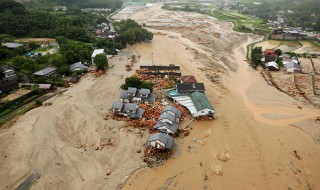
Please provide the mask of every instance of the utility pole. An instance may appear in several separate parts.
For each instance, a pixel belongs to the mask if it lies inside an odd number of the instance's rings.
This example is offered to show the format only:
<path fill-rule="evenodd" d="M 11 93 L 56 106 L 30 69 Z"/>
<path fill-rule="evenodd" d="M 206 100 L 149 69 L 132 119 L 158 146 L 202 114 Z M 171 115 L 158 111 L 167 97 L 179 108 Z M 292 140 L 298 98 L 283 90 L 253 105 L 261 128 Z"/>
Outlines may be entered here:
<path fill-rule="evenodd" d="M 153 51 L 151 54 L 152 58 L 152 65 L 154 65 L 153 55 Z"/>

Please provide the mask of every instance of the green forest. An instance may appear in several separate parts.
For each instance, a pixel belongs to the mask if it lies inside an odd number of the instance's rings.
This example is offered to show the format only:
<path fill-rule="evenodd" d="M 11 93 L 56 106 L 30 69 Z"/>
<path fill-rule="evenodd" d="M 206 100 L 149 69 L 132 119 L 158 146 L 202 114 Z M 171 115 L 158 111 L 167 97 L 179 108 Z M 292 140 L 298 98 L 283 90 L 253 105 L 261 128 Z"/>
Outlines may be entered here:
<path fill-rule="evenodd" d="M 153 34 L 134 21 L 129 19 L 118 22 L 111 22 L 118 34 L 114 40 L 96 38 L 95 35 L 86 29 L 90 26 L 94 26 L 103 22 L 109 23 L 105 15 L 100 15 L 82 12 L 78 6 L 72 6 L 63 14 L 53 14 L 50 12 L 41 10 L 39 11 L 27 9 L 23 4 L 10 0 L 2 0 L 0 3 L 0 42 L 14 42 L 14 40 L 24 37 L 47 38 L 55 38 L 60 47 L 58 53 L 44 55 L 34 59 L 25 56 L 26 53 L 38 48 L 38 45 L 34 43 L 26 43 L 25 45 L 10 51 L 5 46 L 0 46 L 0 63 L 4 63 L 13 66 L 21 78 L 27 75 L 31 82 L 40 82 L 35 79 L 32 73 L 49 66 L 57 66 L 59 75 L 70 75 L 69 70 L 69 65 L 78 62 L 90 62 L 93 50 L 97 48 L 104 49 L 107 54 L 116 54 L 115 49 L 120 49 L 125 48 L 127 44 L 132 44 L 152 40 Z M 74 2 L 66 0 L 62 2 L 71 3 Z M 51 81 L 42 81 L 49 83 Z"/>
<path fill-rule="evenodd" d="M 241 10 L 242 13 L 247 14 L 253 15 L 265 20 L 276 20 L 278 11 L 284 11 L 284 19 L 287 25 L 296 27 L 313 28 L 320 31 L 320 0 L 265 0 L 261 1 L 249 0 L 241 0 L 238 4 L 233 6 L 234 9 Z M 243 5 L 249 9 L 243 10 Z M 255 2 L 262 2 L 260 4 Z"/>

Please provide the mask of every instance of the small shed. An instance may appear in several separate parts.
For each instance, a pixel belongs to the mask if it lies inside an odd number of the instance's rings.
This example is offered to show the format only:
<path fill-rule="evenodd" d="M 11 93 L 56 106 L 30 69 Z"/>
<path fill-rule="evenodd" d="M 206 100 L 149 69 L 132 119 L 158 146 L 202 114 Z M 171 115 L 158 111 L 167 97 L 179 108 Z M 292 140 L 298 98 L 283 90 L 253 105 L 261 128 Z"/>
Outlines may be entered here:
<path fill-rule="evenodd" d="M 173 146 L 173 138 L 166 134 L 158 133 L 157 133 L 150 136 L 147 141 L 147 147 L 152 147 L 156 149 L 163 150 L 172 150 Z"/>

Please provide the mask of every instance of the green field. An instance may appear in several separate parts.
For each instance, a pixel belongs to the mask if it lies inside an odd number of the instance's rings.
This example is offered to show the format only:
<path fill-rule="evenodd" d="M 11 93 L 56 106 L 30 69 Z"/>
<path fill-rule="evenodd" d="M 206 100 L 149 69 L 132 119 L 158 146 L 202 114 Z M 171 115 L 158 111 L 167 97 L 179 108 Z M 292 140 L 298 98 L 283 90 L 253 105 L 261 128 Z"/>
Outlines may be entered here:
<path fill-rule="evenodd" d="M 271 32 L 271 29 L 268 29 L 268 27 L 263 25 L 264 21 L 260 19 L 256 18 L 233 11 L 226 11 L 213 7 L 210 12 L 212 16 L 220 20 L 232 22 L 234 25 L 234 30 L 241 32 L 254 32 L 263 34 L 267 34 Z"/>
<path fill-rule="evenodd" d="M 233 23 L 234 25 L 234 30 L 241 32 L 253 32 L 261 34 L 268 34 L 272 31 L 268 27 L 264 25 L 264 21 L 261 19 L 255 18 L 251 16 L 242 14 L 234 10 L 232 10 L 226 11 L 219 8 L 213 4 L 212 6 L 203 7 L 199 5 L 199 3 L 190 2 L 188 3 L 171 3 L 165 4 L 164 9 L 172 10 L 176 10 L 192 12 L 196 12 L 209 15 L 214 17 L 222 21 L 228 21 Z M 181 7 L 176 7 L 179 6 Z"/>

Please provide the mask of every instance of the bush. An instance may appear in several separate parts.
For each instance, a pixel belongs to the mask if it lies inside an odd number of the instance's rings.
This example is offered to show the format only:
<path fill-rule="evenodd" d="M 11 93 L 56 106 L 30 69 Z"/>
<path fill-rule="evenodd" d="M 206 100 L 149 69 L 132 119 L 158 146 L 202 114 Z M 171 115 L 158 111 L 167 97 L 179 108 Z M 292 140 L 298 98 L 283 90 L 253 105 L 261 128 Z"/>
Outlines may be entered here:
<path fill-rule="evenodd" d="M 154 84 L 151 82 L 142 81 L 140 78 L 136 77 L 129 77 L 125 79 L 125 83 L 121 86 L 121 89 L 126 90 L 130 87 L 138 88 L 139 89 L 143 88 L 150 89 L 151 92 L 153 92 L 153 88 Z"/>

